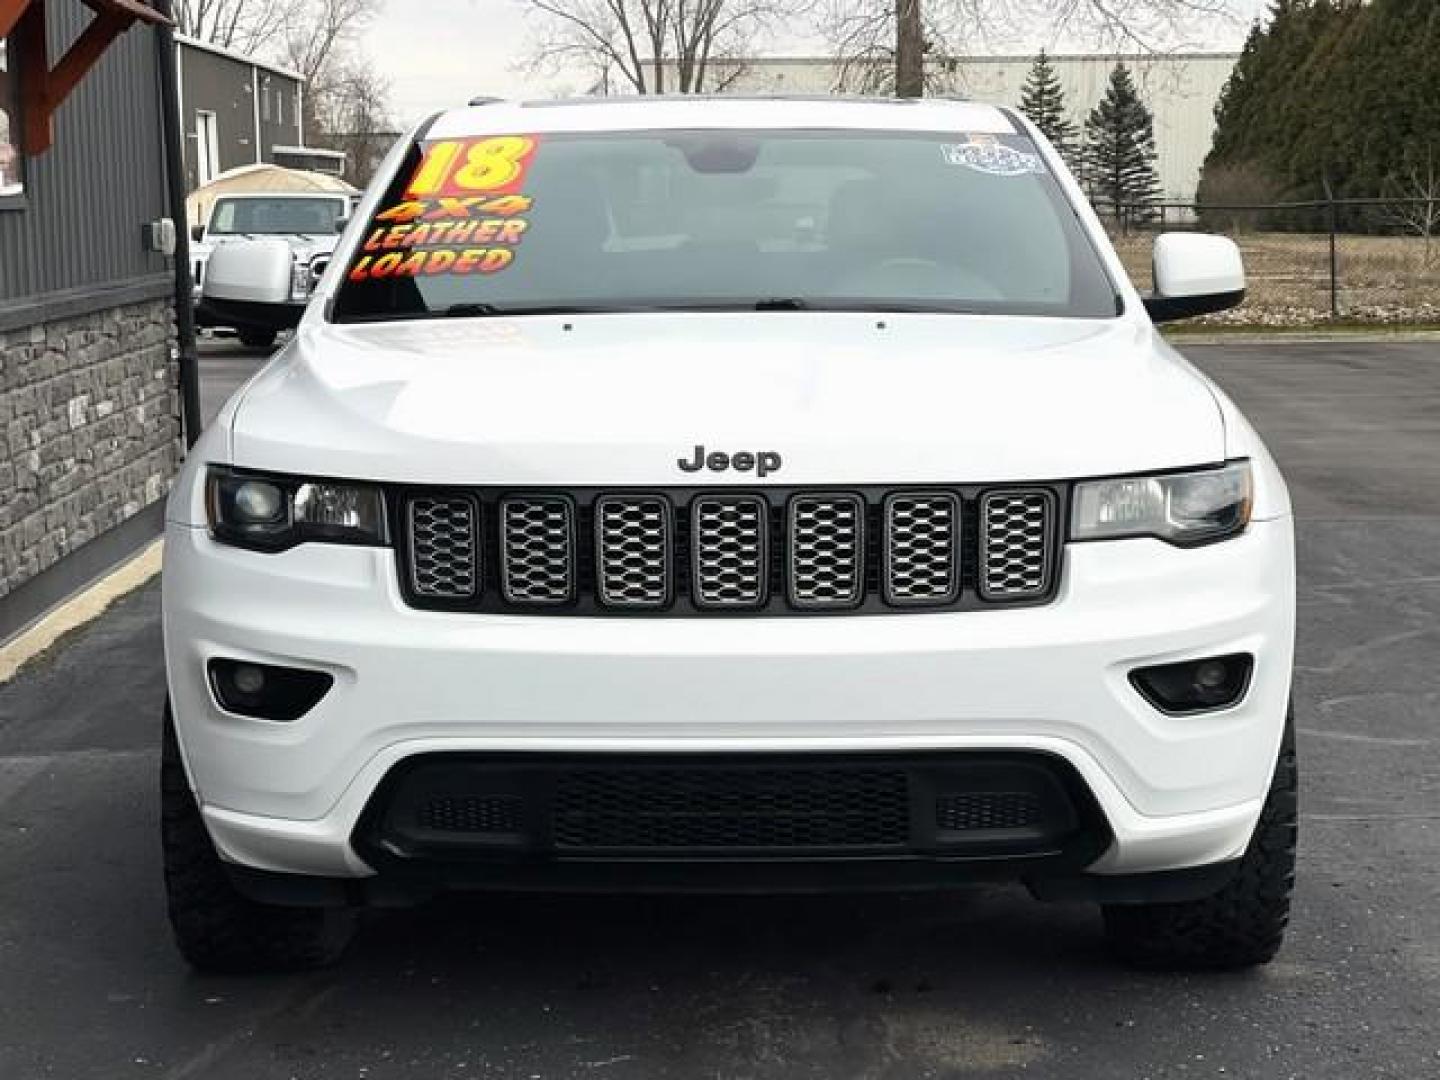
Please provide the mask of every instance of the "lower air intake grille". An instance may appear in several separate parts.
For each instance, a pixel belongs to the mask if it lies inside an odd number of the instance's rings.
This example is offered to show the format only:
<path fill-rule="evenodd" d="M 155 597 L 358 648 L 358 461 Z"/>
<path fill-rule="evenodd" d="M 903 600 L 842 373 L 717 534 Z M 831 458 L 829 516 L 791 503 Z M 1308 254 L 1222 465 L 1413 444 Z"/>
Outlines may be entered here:
<path fill-rule="evenodd" d="M 519 796 L 505 795 L 487 796 L 435 797 L 419 807 L 416 814 L 416 823 L 420 828 L 432 831 L 474 834 L 497 833 L 513 833 L 522 828 L 524 802 Z"/>
<path fill-rule="evenodd" d="M 1044 811 L 1040 797 L 1032 792 L 982 792 L 942 796 L 936 800 L 936 826 L 945 831 L 1000 830 L 1030 828 L 1041 822 Z"/>
<path fill-rule="evenodd" d="M 874 848 L 905 845 L 909 836 L 909 790 L 907 773 L 900 769 L 654 769 L 578 771 L 557 777 L 553 822 L 555 846 L 566 849 L 658 849 Z"/>

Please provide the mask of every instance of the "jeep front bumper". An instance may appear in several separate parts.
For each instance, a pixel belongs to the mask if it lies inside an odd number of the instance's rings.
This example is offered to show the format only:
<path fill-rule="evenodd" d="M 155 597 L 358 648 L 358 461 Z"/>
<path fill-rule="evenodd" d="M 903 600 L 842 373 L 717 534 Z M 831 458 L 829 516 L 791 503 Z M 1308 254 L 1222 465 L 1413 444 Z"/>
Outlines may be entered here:
<path fill-rule="evenodd" d="M 1127 875 L 1212 866 L 1240 856 L 1256 822 L 1280 746 L 1290 686 L 1294 630 L 1292 523 L 1257 520 L 1242 537 L 1205 548 L 1183 551 L 1149 539 L 1070 545 L 1058 597 L 1050 605 L 1026 609 L 814 619 L 568 618 L 422 612 L 404 605 L 391 550 L 307 545 L 273 556 L 218 545 L 204 530 L 171 523 L 167 530 L 163 600 L 169 684 L 179 741 L 211 835 L 225 859 L 250 870 L 341 879 L 373 877 L 382 859 L 359 842 L 366 813 L 397 769 L 422 761 L 595 761 L 812 759 L 880 755 L 911 762 L 994 754 L 1056 761 L 1081 785 L 1077 801 L 1093 800 L 1095 849 L 1075 848 L 1090 874 Z M 230 715 L 218 706 L 204 672 L 215 657 L 318 669 L 334 675 L 335 685 L 317 707 L 294 724 L 271 723 Z M 1188 717 L 1163 716 L 1139 697 L 1127 676 L 1137 666 L 1244 651 L 1257 659 L 1244 700 L 1223 711 Z M 529 845 L 516 885 L 564 878 L 564 859 Z M 894 883 L 905 885 L 908 871 L 892 863 Z M 885 880 L 883 859 L 866 872 Z"/>

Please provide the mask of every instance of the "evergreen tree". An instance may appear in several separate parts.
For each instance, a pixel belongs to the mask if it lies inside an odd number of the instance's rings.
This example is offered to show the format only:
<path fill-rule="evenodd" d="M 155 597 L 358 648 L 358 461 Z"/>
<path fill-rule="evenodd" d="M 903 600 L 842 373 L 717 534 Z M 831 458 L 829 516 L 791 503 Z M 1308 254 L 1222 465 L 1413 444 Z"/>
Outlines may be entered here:
<path fill-rule="evenodd" d="M 1078 138 L 1078 126 L 1069 120 L 1063 91 L 1059 79 L 1043 48 L 1035 60 L 1022 89 L 1020 109 L 1050 141 L 1068 164 L 1073 168 L 1077 166 Z"/>
<path fill-rule="evenodd" d="M 1199 186 L 1202 202 L 1228 186 L 1225 177 L 1250 176 L 1260 200 L 1323 198 L 1327 180 L 1338 193 L 1375 194 L 1383 177 L 1390 174 L 1392 150 L 1407 145 L 1403 133 L 1428 71 L 1440 73 L 1434 38 L 1426 39 L 1440 5 L 1427 0 L 1273 0 L 1265 25 L 1254 28 L 1216 111 L 1217 131 Z"/>
<path fill-rule="evenodd" d="M 1106 95 L 1090 114 L 1085 124 L 1086 142 L 1084 157 L 1091 194 L 1126 221 L 1150 220 L 1159 196 L 1153 116 L 1143 103 L 1128 68 L 1122 61 L 1112 72 Z"/>

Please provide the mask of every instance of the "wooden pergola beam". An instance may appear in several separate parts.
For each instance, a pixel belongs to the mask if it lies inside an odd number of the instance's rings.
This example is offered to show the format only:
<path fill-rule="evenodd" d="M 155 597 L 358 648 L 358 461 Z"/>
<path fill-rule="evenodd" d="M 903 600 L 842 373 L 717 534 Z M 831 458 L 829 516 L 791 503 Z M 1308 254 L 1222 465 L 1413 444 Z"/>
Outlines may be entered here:
<path fill-rule="evenodd" d="M 30 0 L 0 0 L 0 38 L 8 37 L 13 32 L 20 17 L 28 6 Z"/>
<path fill-rule="evenodd" d="M 135 17 L 109 9 L 97 14 L 48 75 L 47 86 L 49 97 L 56 107 L 67 98 L 73 89 L 97 62 L 115 39 L 133 24 Z"/>
<path fill-rule="evenodd" d="M 0 36 L 11 39 L 13 62 L 18 63 L 20 99 L 20 151 L 28 157 L 44 153 L 54 144 L 54 114 L 115 40 L 138 20 L 153 23 L 170 21 L 141 0 L 83 0 L 97 14 L 52 70 L 49 63 L 45 0 L 0 0 Z"/>

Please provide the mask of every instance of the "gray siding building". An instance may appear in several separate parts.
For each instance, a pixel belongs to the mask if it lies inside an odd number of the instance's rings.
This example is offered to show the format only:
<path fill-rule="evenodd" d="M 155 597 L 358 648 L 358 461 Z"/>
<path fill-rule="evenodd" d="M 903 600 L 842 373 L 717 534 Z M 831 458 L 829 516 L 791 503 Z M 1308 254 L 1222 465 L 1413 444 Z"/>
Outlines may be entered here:
<path fill-rule="evenodd" d="M 147 24 L 149 9 L 119 34 L 45 122 L 57 93 L 34 73 L 52 68 L 107 1 L 49 0 L 46 4 L 0 8 L 0 157 L 9 163 L 0 202 L 0 642 L 73 589 L 158 532 L 164 497 L 181 456 L 173 275 L 168 258 L 150 249 L 151 224 L 168 217 L 156 31 Z M 131 13 L 142 6 L 130 0 L 115 7 Z"/>
<path fill-rule="evenodd" d="M 302 125 L 304 81 L 300 75 L 284 68 L 189 38 L 179 37 L 177 58 L 187 186 L 192 191 L 221 173 L 240 166 L 262 163 L 295 165 L 289 152 L 305 146 Z"/>

